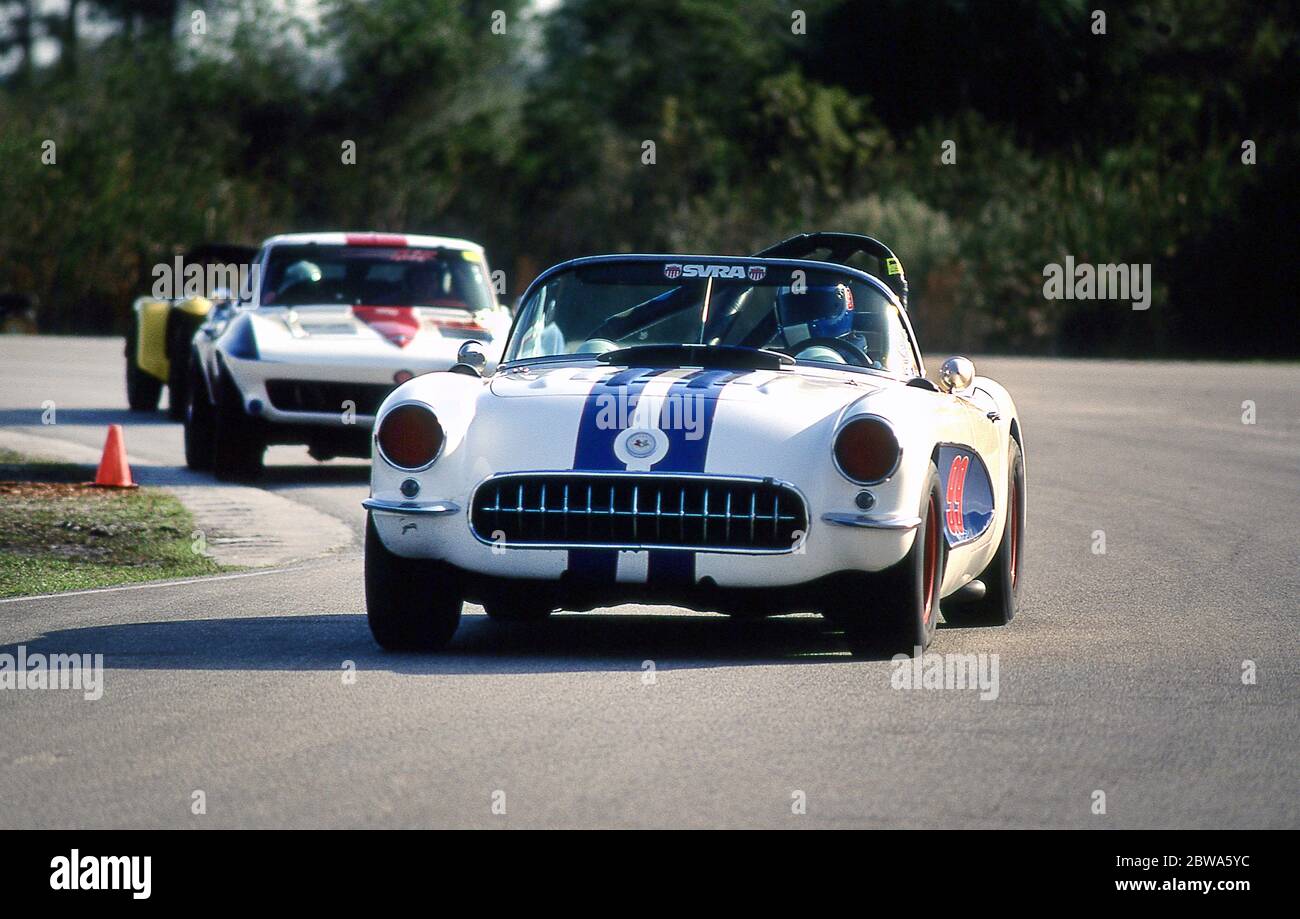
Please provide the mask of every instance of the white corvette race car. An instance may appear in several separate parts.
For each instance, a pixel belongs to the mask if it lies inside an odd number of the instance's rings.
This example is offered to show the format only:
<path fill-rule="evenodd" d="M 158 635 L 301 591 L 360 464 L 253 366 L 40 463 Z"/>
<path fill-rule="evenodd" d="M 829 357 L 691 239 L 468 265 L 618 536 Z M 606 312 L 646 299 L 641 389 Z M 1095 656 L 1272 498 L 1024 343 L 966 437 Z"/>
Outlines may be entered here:
<path fill-rule="evenodd" d="M 381 647 L 434 650 L 451 639 L 464 600 L 481 602 L 494 619 L 542 618 L 556 609 L 586 609 L 628 602 L 657 602 L 742 616 L 818 610 L 873 651 L 913 653 L 931 642 L 939 612 L 955 623 L 1005 624 L 1017 610 L 1025 513 L 1025 474 L 1019 418 L 1009 393 L 960 357 L 946 361 L 935 382 L 928 381 L 907 313 L 903 268 L 891 251 L 869 237 L 825 233 L 794 237 L 755 258 L 645 255 L 598 256 L 566 262 L 541 274 L 526 291 L 501 364 L 489 374 L 476 345 L 466 343 L 456 372 L 428 374 L 399 386 L 378 409 L 364 570 L 369 624 Z M 848 266 L 865 257 L 875 273 Z"/>
<path fill-rule="evenodd" d="M 367 233 L 314 233 L 276 236 L 264 242 L 257 255 L 249 299 L 214 311 L 194 336 L 189 364 L 190 381 L 185 418 L 185 452 L 190 469 L 212 469 L 220 479 L 252 478 L 260 471 L 266 446 L 281 443 L 306 444 L 315 458 L 371 455 L 369 434 L 377 407 L 394 387 L 421 374 L 454 366 L 459 347 L 467 340 L 481 341 L 491 366 L 501 354 L 510 324 L 509 312 L 496 301 L 481 245 L 463 240 L 439 237 Z"/>

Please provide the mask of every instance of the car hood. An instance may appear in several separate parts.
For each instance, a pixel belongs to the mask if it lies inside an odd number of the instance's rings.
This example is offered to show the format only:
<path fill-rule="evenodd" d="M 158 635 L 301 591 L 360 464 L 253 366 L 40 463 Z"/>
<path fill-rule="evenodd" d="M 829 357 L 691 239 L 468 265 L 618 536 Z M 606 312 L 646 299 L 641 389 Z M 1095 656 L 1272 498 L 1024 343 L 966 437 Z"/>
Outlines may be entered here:
<path fill-rule="evenodd" d="M 704 370 L 697 368 L 613 368 L 602 365 L 534 367 L 514 368 L 484 381 L 458 374 L 431 374 L 409 382 L 389 396 L 389 405 L 413 399 L 425 400 L 437 413 L 447 436 L 443 457 L 432 474 L 465 481 L 507 471 L 572 469 L 791 476 L 810 451 L 829 460 L 828 443 L 845 410 L 894 382 L 862 375 L 795 368 L 788 370 Z"/>
<path fill-rule="evenodd" d="M 412 360 L 431 359 L 445 367 L 454 363 L 456 351 L 466 340 L 480 340 L 492 358 L 502 348 L 509 320 L 504 312 L 488 311 L 477 315 L 461 310 L 415 307 L 311 306 L 254 310 L 249 313 L 262 360 L 292 361 L 308 355 L 317 360 L 328 354 L 343 359 L 373 358 L 383 363 L 406 364 Z"/>
<path fill-rule="evenodd" d="M 785 370 L 704 370 L 697 368 L 612 367 L 604 365 L 546 367 L 526 364 L 495 375 L 489 384 L 492 396 L 506 399 L 538 397 L 584 399 L 608 389 L 640 393 L 664 390 L 681 393 L 702 394 L 714 400 L 761 402 L 769 400 L 795 400 L 817 404 L 842 404 L 876 391 L 880 385 L 870 378 L 856 374 L 800 368 Z"/>

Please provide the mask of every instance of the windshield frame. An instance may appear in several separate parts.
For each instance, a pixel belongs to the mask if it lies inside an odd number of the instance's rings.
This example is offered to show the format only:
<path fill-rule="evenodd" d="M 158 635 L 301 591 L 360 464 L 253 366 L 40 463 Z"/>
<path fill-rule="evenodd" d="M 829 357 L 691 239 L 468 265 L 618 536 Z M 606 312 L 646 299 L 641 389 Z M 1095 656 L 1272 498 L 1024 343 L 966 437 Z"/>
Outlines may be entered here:
<path fill-rule="evenodd" d="M 509 353 L 525 311 L 524 307 L 538 287 L 547 283 L 555 276 L 587 265 L 617 263 L 706 263 L 710 265 L 743 266 L 774 266 L 793 269 L 802 268 L 825 272 L 837 272 L 855 281 L 873 286 L 896 308 L 911 347 L 919 376 L 924 377 L 926 372 L 922 353 L 907 311 L 889 286 L 875 276 L 856 268 L 836 263 L 814 260 L 705 255 L 661 254 L 610 254 L 576 258 L 555 265 L 538 275 L 520 296 L 503 353 Z M 568 353 L 502 360 L 497 370 L 504 371 L 523 366 L 573 363 L 586 365 L 597 363 L 595 354 Z M 911 378 L 889 370 L 880 370 L 835 362 L 798 359 L 795 366 L 869 374 L 903 380 Z"/>

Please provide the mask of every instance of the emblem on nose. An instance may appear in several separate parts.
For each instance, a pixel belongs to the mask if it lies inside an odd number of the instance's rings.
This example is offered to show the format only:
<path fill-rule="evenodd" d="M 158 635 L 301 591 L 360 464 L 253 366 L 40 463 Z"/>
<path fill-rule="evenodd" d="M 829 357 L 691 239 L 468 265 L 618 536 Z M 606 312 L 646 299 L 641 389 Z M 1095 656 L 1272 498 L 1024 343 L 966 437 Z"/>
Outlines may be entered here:
<path fill-rule="evenodd" d="M 632 471 L 646 471 L 665 456 L 669 447 L 668 439 L 662 432 L 647 428 L 635 428 L 622 433 L 616 439 L 613 446 L 615 455 Z"/>
<path fill-rule="evenodd" d="M 656 437 L 646 432 L 635 432 L 626 439 L 626 446 L 629 453 L 635 457 L 642 458 L 649 456 L 656 450 Z"/>

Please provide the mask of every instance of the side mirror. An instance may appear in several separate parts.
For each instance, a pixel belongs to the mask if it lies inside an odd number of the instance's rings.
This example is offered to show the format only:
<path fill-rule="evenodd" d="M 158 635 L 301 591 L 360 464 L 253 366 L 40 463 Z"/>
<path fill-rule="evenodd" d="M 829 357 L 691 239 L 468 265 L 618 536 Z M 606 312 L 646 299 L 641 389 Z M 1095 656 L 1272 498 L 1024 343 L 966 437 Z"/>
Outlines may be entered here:
<path fill-rule="evenodd" d="M 941 390 L 947 393 L 961 392 L 966 390 L 970 387 L 975 375 L 975 368 L 973 363 L 970 359 L 960 356 L 947 358 L 941 366 L 938 377 L 938 383 Z"/>
<path fill-rule="evenodd" d="M 482 344 L 474 340 L 463 343 L 458 350 L 457 356 L 458 366 L 462 365 L 481 377 L 487 365 L 487 357 Z"/>

